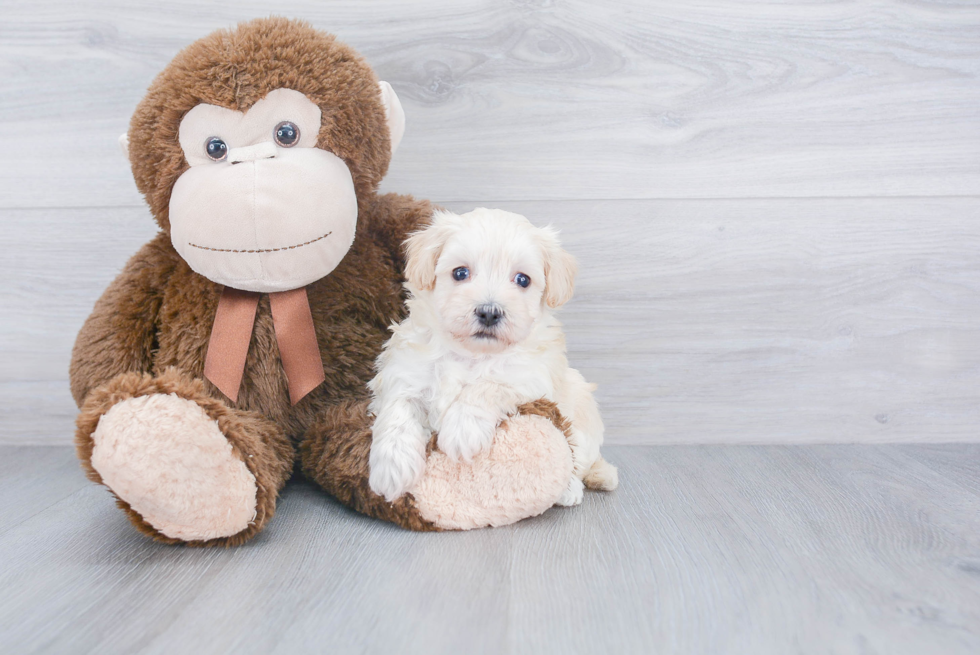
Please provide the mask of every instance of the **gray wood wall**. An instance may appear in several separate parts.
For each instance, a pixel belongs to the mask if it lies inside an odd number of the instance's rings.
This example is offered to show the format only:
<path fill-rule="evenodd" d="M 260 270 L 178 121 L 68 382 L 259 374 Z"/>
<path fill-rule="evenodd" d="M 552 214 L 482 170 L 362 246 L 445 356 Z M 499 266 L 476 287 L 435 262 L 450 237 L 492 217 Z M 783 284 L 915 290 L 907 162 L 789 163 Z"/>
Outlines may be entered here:
<path fill-rule="evenodd" d="M 558 226 L 582 265 L 577 297 L 564 311 L 572 362 L 597 383 L 611 443 L 977 441 L 980 405 L 980 6 L 961 2 L 615 1 L 221 2 L 1 2 L 0 10 L 0 241 L 0 443 L 69 443 L 75 410 L 68 392 L 67 363 L 74 336 L 95 300 L 126 260 L 155 231 L 115 141 L 150 81 L 181 47 L 212 30 L 270 12 L 304 18 L 355 46 L 396 89 L 407 111 L 408 130 L 383 189 L 416 194 L 459 209 L 498 205 Z"/>

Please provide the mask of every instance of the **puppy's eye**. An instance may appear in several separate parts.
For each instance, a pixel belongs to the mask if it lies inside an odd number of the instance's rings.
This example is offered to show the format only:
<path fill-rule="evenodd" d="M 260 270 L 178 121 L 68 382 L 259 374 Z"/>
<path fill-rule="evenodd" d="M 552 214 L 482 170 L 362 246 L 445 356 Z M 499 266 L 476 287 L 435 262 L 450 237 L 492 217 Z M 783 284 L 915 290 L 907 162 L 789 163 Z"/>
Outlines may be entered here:
<path fill-rule="evenodd" d="M 274 138 L 277 144 L 282 147 L 287 148 L 294 146 L 298 142 L 300 134 L 299 128 L 295 124 L 290 121 L 283 121 L 277 125 L 274 134 Z"/>
<path fill-rule="evenodd" d="M 458 267 L 453 270 L 452 274 L 454 281 L 462 281 L 468 278 L 470 273 L 468 267 Z"/>
<path fill-rule="evenodd" d="M 517 273 L 515 276 L 513 281 L 519 286 L 523 288 L 527 288 L 530 285 L 531 281 L 530 277 L 525 274 L 521 273 Z"/>
<path fill-rule="evenodd" d="M 207 156 L 214 161 L 221 161 L 226 158 L 228 150 L 226 143 L 220 137 L 210 137 L 206 142 L 205 147 Z"/>

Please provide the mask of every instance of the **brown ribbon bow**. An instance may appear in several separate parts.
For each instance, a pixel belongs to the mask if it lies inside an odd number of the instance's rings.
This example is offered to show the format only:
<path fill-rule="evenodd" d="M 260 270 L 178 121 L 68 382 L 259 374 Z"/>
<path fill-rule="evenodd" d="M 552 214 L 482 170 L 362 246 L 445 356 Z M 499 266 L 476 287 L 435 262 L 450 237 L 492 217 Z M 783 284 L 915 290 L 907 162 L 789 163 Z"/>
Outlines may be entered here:
<path fill-rule="evenodd" d="M 325 380 L 323 367 L 306 289 L 269 293 L 272 316 L 281 359 L 288 383 L 291 404 L 294 405 Z M 242 378 L 254 324 L 260 293 L 225 287 L 219 300 L 205 362 L 204 375 L 227 397 L 236 402 Z"/>

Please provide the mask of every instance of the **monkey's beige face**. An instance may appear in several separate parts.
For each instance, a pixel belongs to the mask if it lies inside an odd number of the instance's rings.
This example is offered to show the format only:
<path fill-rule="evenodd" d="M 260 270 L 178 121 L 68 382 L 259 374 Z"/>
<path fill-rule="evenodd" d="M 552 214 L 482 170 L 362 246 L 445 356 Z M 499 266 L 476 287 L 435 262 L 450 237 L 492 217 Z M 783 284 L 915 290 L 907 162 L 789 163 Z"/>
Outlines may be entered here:
<path fill-rule="evenodd" d="M 270 292 L 299 288 L 329 274 L 341 261 L 353 242 L 357 218 L 357 200 L 351 174 L 345 162 L 332 153 L 316 147 L 321 124 L 321 109 L 301 92 L 277 88 L 244 112 L 202 103 L 187 113 L 179 125 L 179 142 L 190 168 L 178 178 L 171 195 L 169 210 L 172 244 L 193 270 L 215 282 L 245 291 Z M 386 88 L 380 90 L 391 115 Z"/>

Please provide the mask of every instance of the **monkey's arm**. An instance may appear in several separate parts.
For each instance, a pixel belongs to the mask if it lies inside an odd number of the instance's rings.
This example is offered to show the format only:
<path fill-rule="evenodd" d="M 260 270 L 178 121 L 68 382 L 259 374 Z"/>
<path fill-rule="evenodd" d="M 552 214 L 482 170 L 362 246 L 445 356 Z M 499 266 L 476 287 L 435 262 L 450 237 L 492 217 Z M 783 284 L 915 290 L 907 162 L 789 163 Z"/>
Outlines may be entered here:
<path fill-rule="evenodd" d="M 399 272 L 404 271 L 405 257 L 402 244 L 409 234 L 427 224 L 430 220 L 434 207 L 429 201 L 416 199 L 409 195 L 389 193 L 374 198 L 368 206 L 370 228 L 375 237 L 384 243 L 393 258 Z"/>
<path fill-rule="evenodd" d="M 91 389 L 108 381 L 122 373 L 150 371 L 152 363 L 152 352 L 155 346 L 156 324 L 163 297 L 162 290 L 177 261 L 167 234 L 161 233 L 133 256 L 119 275 L 101 296 L 79 333 L 73 349 L 70 370 L 71 392 L 79 408 Z"/>

